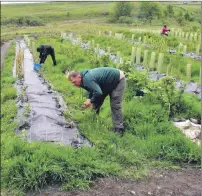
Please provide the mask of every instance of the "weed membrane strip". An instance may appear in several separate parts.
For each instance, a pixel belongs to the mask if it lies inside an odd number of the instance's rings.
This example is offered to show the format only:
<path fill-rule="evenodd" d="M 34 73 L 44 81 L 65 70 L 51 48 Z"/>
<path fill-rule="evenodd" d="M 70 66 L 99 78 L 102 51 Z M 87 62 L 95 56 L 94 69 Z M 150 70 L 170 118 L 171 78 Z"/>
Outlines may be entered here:
<path fill-rule="evenodd" d="M 79 132 L 74 123 L 67 123 L 65 118 L 66 117 L 62 116 L 63 112 L 61 105 L 65 105 L 63 100 L 63 104 L 60 103 L 62 99 L 58 94 L 49 88 L 43 78 L 37 73 L 33 69 L 33 60 L 32 55 L 29 50 L 26 46 L 24 41 L 21 40 L 20 42 L 17 42 L 17 48 L 19 47 L 24 48 L 24 79 L 16 83 L 16 88 L 20 91 L 22 96 L 18 96 L 19 101 L 18 104 L 19 108 L 21 108 L 18 113 L 18 120 L 20 124 L 17 131 L 20 135 L 26 138 L 28 142 L 37 141 L 45 141 L 52 142 L 61 143 L 65 145 L 71 145 L 77 147 L 84 145 L 91 145 Z M 27 112 L 28 114 L 26 118 Z"/>

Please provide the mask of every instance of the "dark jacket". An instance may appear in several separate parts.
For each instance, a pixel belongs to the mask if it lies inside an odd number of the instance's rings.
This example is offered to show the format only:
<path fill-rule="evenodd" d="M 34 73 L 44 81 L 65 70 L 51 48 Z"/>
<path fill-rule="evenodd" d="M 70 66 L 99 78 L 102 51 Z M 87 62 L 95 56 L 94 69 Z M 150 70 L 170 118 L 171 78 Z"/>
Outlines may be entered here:
<path fill-rule="evenodd" d="M 93 104 L 94 109 L 99 109 L 100 107 L 103 103 L 106 96 L 108 95 L 115 89 L 119 82 L 120 78 L 120 70 L 119 70 L 115 68 L 103 67 L 99 67 L 101 68 L 96 68 L 89 70 L 83 70 L 81 73 L 82 80 L 80 86 L 85 89 L 89 92 L 89 99 L 90 99 L 92 104 Z"/>
<path fill-rule="evenodd" d="M 38 47 L 37 46 L 37 51 L 41 53 L 40 54 L 39 58 L 43 57 L 41 56 L 46 56 L 53 53 L 53 48 L 49 45 L 42 45 Z"/>

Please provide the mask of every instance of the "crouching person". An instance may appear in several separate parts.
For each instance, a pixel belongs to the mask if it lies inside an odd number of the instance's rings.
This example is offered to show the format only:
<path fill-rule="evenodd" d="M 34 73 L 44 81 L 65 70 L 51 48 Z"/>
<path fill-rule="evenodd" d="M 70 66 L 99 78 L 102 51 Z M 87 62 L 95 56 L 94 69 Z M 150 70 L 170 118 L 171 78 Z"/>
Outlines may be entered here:
<path fill-rule="evenodd" d="M 125 86 L 125 77 L 124 73 L 120 70 L 115 68 L 105 67 L 99 67 L 101 68 L 96 68 L 88 70 L 84 70 L 80 72 L 76 71 L 66 72 L 66 75 L 70 82 L 75 86 L 80 87 L 88 91 L 89 93 L 89 99 L 87 99 L 84 103 L 84 107 L 87 108 L 91 106 L 91 104 L 94 110 L 97 114 L 98 114 L 103 103 L 105 98 L 109 95 L 110 97 L 110 103 L 112 115 L 112 118 L 114 126 L 114 131 L 118 133 L 122 136 L 124 132 L 123 118 L 122 109 L 122 102 Z"/>
<path fill-rule="evenodd" d="M 48 55 L 51 55 L 54 67 L 56 65 L 56 61 L 55 56 L 54 48 L 49 45 L 42 45 L 38 47 L 37 48 L 37 52 L 41 53 L 40 54 L 39 56 L 40 62 L 40 64 L 46 63 L 45 62 Z"/>

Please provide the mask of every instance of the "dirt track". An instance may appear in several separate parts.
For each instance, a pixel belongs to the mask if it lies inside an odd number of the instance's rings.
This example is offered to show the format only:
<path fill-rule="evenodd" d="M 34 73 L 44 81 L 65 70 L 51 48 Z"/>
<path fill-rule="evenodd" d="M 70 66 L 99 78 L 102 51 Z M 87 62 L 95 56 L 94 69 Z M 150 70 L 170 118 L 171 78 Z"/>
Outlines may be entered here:
<path fill-rule="evenodd" d="M 4 43 L 1 43 L 1 70 L 2 68 L 3 62 L 5 57 L 7 53 L 9 48 L 12 41 L 8 41 Z"/>
<path fill-rule="evenodd" d="M 169 170 L 163 170 L 163 169 L 152 171 L 146 179 L 137 181 L 117 179 L 108 178 L 102 179 L 97 180 L 94 184 L 90 189 L 86 191 L 64 192 L 59 192 L 59 188 L 55 186 L 51 186 L 42 191 L 38 196 L 201 196 L 201 169 L 185 168 L 187 169 Z M 34 194 L 35 196 L 38 194 Z"/>

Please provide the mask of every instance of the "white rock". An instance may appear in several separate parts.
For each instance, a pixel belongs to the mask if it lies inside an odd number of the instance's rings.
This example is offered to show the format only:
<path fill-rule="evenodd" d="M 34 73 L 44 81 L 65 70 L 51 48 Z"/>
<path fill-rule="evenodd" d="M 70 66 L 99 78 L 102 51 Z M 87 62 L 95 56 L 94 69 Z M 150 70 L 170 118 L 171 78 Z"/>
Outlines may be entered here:
<path fill-rule="evenodd" d="M 129 191 L 132 195 L 136 195 L 135 191 L 128 190 L 128 193 Z"/>
<path fill-rule="evenodd" d="M 186 120 L 185 122 L 174 122 L 174 125 L 182 131 L 185 135 L 187 137 L 193 140 L 194 139 L 198 137 L 199 137 L 201 130 L 201 125 L 192 123 L 190 120 Z"/>

